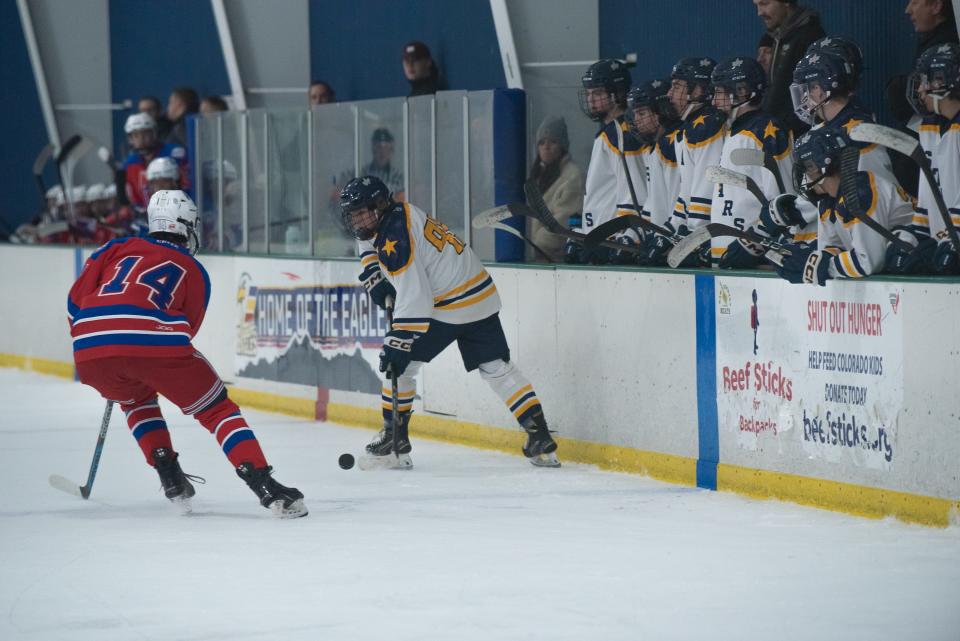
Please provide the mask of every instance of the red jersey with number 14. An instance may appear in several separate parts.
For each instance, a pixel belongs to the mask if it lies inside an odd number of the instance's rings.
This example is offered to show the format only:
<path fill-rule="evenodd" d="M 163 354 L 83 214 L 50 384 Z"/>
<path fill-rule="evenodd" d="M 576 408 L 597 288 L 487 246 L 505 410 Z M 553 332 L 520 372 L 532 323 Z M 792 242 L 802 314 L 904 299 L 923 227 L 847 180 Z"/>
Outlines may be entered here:
<path fill-rule="evenodd" d="M 112 241 L 95 251 L 86 262 L 68 297 L 68 314 L 76 362 L 110 356 L 166 357 L 193 354 L 191 340 L 202 324 L 210 294 L 210 280 L 202 265 L 181 246 L 152 238 L 120 238 Z"/>

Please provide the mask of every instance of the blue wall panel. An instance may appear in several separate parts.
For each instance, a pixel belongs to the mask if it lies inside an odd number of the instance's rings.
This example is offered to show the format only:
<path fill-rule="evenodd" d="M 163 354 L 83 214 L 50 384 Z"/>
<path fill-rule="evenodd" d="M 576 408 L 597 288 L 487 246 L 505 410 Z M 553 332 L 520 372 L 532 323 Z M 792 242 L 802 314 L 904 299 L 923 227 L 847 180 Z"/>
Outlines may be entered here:
<path fill-rule="evenodd" d="M 32 176 L 32 164 L 37 154 L 48 141 L 38 96 L 19 16 L 15 2 L 0 2 L 0 41 L 4 58 L 0 64 L 0 83 L 4 96 L 0 101 L 0 121 L 2 128 L 3 151 L 0 156 L 0 218 L 13 227 L 28 220 L 40 209 L 39 193 Z M 54 175 L 52 168 L 47 177 L 47 185 L 54 184 Z M 4 223 L 0 222 L 4 232 L 9 232 Z"/>
<path fill-rule="evenodd" d="M 506 87 L 491 11 L 487 0 L 411 0 L 403 2 L 384 0 L 358 0 L 354 2 L 323 2 L 312 0 L 310 4 L 310 57 L 312 78 L 326 81 L 335 89 L 338 100 L 357 100 L 408 95 L 410 87 L 402 71 L 402 47 L 407 41 L 420 40 L 429 46 L 449 89 L 477 90 Z"/>
<path fill-rule="evenodd" d="M 636 51 L 640 61 L 633 71 L 635 81 L 668 75 L 673 63 L 682 57 L 704 55 L 719 59 L 740 55 L 755 56 L 756 44 L 764 30 L 751 0 L 724 0 L 720 2 L 708 2 L 704 0 L 678 0 L 668 3 L 657 0 L 599 0 L 600 52 L 603 57 L 616 57 Z M 801 4 L 817 9 L 827 34 L 848 35 L 862 44 L 867 66 L 860 92 L 865 103 L 877 111 L 882 120 L 888 120 L 884 87 L 889 76 L 909 71 L 915 46 L 915 36 L 910 21 L 902 14 L 907 0 L 802 0 Z"/>
<path fill-rule="evenodd" d="M 138 97 L 155 94 L 165 106 L 171 90 L 179 86 L 192 86 L 200 96 L 230 94 L 230 87 L 210 2 L 195 0 L 110 0 L 109 11 L 110 27 L 112 96 L 115 103 L 129 98 L 134 101 L 134 110 Z M 116 114 L 114 126 L 117 148 L 124 139 L 122 125 L 129 111 Z"/>

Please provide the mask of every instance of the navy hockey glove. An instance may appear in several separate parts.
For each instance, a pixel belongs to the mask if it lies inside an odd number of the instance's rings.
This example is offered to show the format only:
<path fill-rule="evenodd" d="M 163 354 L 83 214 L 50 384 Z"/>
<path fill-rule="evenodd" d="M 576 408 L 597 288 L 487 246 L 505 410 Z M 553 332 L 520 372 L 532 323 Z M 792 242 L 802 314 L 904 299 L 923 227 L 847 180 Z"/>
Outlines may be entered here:
<path fill-rule="evenodd" d="M 756 268 L 765 252 L 763 247 L 752 242 L 741 239 L 737 239 L 729 244 L 725 251 L 720 257 L 718 265 L 720 269 L 752 269 Z"/>
<path fill-rule="evenodd" d="M 568 239 L 565 244 L 564 249 L 564 262 L 568 264 L 580 264 L 583 252 L 583 246 L 582 242 L 576 239 Z"/>
<path fill-rule="evenodd" d="M 394 287 L 384 276 L 379 267 L 379 263 L 374 262 L 369 265 L 363 270 L 359 276 L 360 281 L 374 303 L 381 308 L 385 309 L 387 307 L 386 302 L 387 298 L 396 299 L 396 291 Z"/>
<path fill-rule="evenodd" d="M 950 241 L 946 231 L 938 232 L 939 240 L 933 254 L 931 263 L 935 273 L 942 275 L 955 274 L 960 273 L 960 261 L 957 252 Z"/>
<path fill-rule="evenodd" d="M 781 194 L 762 207 L 759 217 L 759 226 L 768 236 L 775 237 L 785 232 L 789 226 L 802 226 L 806 224 L 796 203 L 797 197 L 791 194 Z"/>
<path fill-rule="evenodd" d="M 813 248 L 796 245 L 790 245 L 791 255 L 784 257 L 782 265 L 777 268 L 778 275 L 794 284 L 814 283 L 823 286 L 829 278 L 829 263 L 831 254 Z"/>
<path fill-rule="evenodd" d="M 400 377 L 408 366 L 412 359 L 412 348 L 414 340 L 419 336 L 415 333 L 407 330 L 398 330 L 394 329 L 387 333 L 385 337 L 382 350 L 379 356 L 379 370 L 391 376 Z"/>
<path fill-rule="evenodd" d="M 894 233 L 900 238 L 915 247 L 912 251 L 907 252 L 891 243 L 887 247 L 885 254 L 885 272 L 893 274 L 911 274 L 922 273 L 930 262 L 936 248 L 936 242 L 924 235 L 918 236 L 904 226 L 894 228 Z"/>
<path fill-rule="evenodd" d="M 614 264 L 628 265 L 637 263 L 638 254 L 632 252 L 620 250 L 616 250 L 611 253 L 610 262 Z M 627 234 L 623 234 L 613 239 L 618 243 L 628 247 L 640 248 L 640 244 Z"/>

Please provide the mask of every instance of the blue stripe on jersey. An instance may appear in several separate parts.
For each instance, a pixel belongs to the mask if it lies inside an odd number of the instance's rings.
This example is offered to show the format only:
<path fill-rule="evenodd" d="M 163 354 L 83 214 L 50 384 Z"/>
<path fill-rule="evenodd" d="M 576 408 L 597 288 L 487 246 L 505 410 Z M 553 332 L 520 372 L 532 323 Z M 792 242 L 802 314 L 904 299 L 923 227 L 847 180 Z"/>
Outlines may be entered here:
<path fill-rule="evenodd" d="M 137 237 L 123 237 L 111 240 L 92 253 L 89 260 L 95 260 L 104 252 L 110 248 L 115 245 L 125 243 Z"/>
<path fill-rule="evenodd" d="M 708 205 L 712 205 L 712 199 L 708 198 L 704 198 L 692 196 L 690 198 L 691 202 L 696 203 Z"/>
<path fill-rule="evenodd" d="M 187 321 L 186 316 L 180 315 L 171 315 L 158 310 L 151 310 L 133 305 L 110 305 L 106 306 L 92 307 L 84 309 L 78 309 L 74 315 L 74 320 L 98 318 L 99 317 L 117 315 L 127 315 L 142 316 L 166 322 Z"/>
<path fill-rule="evenodd" d="M 67 307 L 68 313 L 71 317 L 76 318 L 77 314 L 81 311 L 80 307 L 71 301 L 68 294 Z"/>
<path fill-rule="evenodd" d="M 76 339 L 73 346 L 75 352 L 90 348 L 113 345 L 157 346 L 189 346 L 190 342 L 187 336 L 157 334 L 125 334 L 121 332 Z"/>
<path fill-rule="evenodd" d="M 482 291 L 491 286 L 493 282 L 491 277 L 488 276 L 486 279 L 476 286 L 465 292 L 455 297 L 451 298 L 435 303 L 434 307 L 439 308 L 446 306 L 474 295 Z"/>
<path fill-rule="evenodd" d="M 241 429 L 234 433 L 223 443 L 222 448 L 224 454 L 229 454 L 231 450 L 235 448 L 240 442 L 251 440 L 257 440 L 252 430 L 248 427 Z"/>
<path fill-rule="evenodd" d="M 149 420 L 141 423 L 132 431 L 132 434 L 138 441 L 147 433 L 159 430 L 166 430 L 167 426 L 163 418 L 156 418 L 158 419 Z"/>

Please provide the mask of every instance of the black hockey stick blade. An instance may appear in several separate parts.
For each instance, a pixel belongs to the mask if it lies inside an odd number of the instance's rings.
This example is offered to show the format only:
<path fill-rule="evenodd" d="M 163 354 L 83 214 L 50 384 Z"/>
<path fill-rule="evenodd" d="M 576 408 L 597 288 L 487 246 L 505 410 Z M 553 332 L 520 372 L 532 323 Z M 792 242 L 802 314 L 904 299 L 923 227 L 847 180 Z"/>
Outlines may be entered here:
<path fill-rule="evenodd" d="M 549 232 L 563 237 L 582 242 L 586 241 L 587 235 L 582 233 L 565 228 L 550 215 L 547 209 L 547 216 L 542 216 L 532 207 L 524 203 L 510 203 L 508 206 L 515 215 L 531 217 L 543 223 Z M 607 240 L 601 240 L 596 243 L 596 246 L 614 250 L 620 250 L 625 248 L 625 246 L 615 242 Z"/>
<path fill-rule="evenodd" d="M 733 236 L 761 246 L 767 250 L 766 257 L 777 265 L 781 263 L 783 257 L 791 254 L 790 250 L 782 244 L 759 235 L 749 230 L 743 230 L 720 223 L 709 223 L 700 227 L 687 236 L 678 241 L 675 246 L 669 253 L 667 259 L 668 265 L 675 268 L 690 254 L 703 244 L 714 237 Z"/>
<path fill-rule="evenodd" d="M 522 240 L 527 244 L 548 263 L 554 262 L 549 255 L 521 231 L 511 226 L 501 222 L 496 222 L 489 226 L 493 229 L 500 230 L 510 234 Z"/>
<path fill-rule="evenodd" d="M 524 192 L 528 204 L 534 213 L 534 217 L 541 221 L 547 229 L 555 233 L 563 233 L 559 230 L 567 231 L 563 225 L 557 221 L 547 206 L 536 180 L 530 179 L 524 185 Z"/>
<path fill-rule="evenodd" d="M 633 215 L 625 215 L 616 217 L 601 224 L 591 230 L 586 236 L 583 242 L 584 250 L 591 251 L 595 249 L 601 241 L 605 241 L 611 236 L 634 226 L 637 220 L 642 220 L 639 216 Z M 621 251 L 635 255 L 639 255 L 641 251 L 639 247 L 632 245 L 621 245 Z"/>
<path fill-rule="evenodd" d="M 840 194 L 847 211 L 860 221 L 903 251 L 911 252 L 916 248 L 900 238 L 869 216 L 859 198 L 857 179 L 859 171 L 860 151 L 857 147 L 849 146 L 844 149 L 841 154 Z"/>
<path fill-rule="evenodd" d="M 951 217 L 939 186 L 933 174 L 930 163 L 919 141 L 905 133 L 894 129 L 873 123 L 861 123 L 852 128 L 849 135 L 855 141 L 880 145 L 896 151 L 911 158 L 920 169 L 931 190 L 940 215 L 943 220 L 951 240 L 955 247 L 960 248 L 960 234 Z"/>
<path fill-rule="evenodd" d="M 767 205 L 767 199 L 765 195 L 753 179 L 746 175 L 720 166 L 707 167 L 706 176 L 709 181 L 716 184 L 724 184 L 738 187 L 749 191 L 758 201 L 762 205 Z"/>

